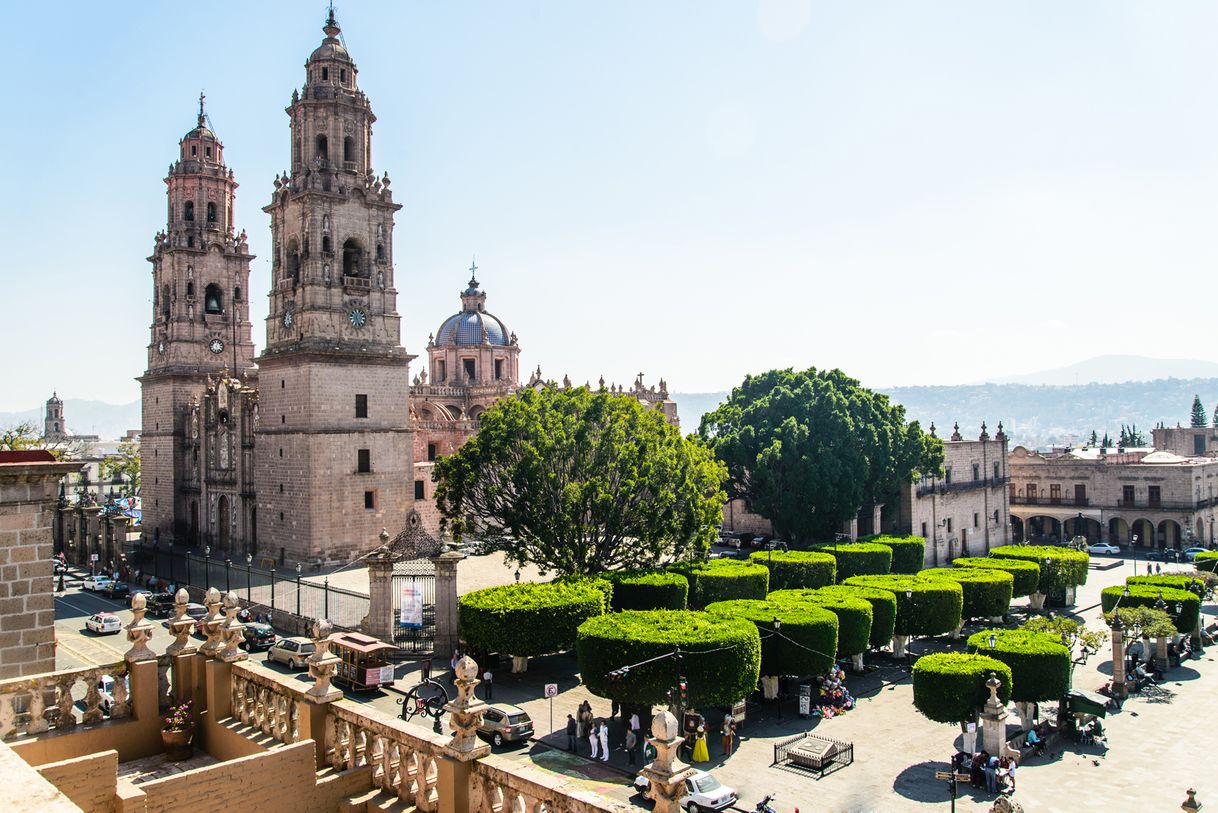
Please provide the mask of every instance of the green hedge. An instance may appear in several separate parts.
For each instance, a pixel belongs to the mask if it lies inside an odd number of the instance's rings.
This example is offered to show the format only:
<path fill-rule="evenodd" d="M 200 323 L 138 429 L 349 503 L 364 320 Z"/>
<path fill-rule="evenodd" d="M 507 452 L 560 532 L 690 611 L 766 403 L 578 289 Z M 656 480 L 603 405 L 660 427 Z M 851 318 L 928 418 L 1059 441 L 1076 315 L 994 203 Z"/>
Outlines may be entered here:
<path fill-rule="evenodd" d="M 1013 682 L 1011 696 L 1014 701 L 1025 702 L 1058 700 L 1069 690 L 1071 681 L 1071 652 L 1055 635 L 1025 630 L 1000 630 L 982 630 L 969 637 L 967 642 L 970 652 L 986 655 L 1002 661 L 1011 668 Z M 995 647 L 991 649 L 989 643 L 991 634 L 995 639 Z"/>
<path fill-rule="evenodd" d="M 1215 572 L 1218 567 L 1218 551 L 1207 551 L 1196 554 L 1193 564 L 1196 569 L 1211 572 Z"/>
<path fill-rule="evenodd" d="M 614 611 L 663 609 L 678 610 L 686 609 L 688 596 L 689 581 L 680 574 L 661 571 L 629 571 L 611 573 L 606 577 L 614 584 L 612 607 Z"/>
<path fill-rule="evenodd" d="M 1028 596 L 1037 591 L 1040 578 L 1040 563 L 1021 559 L 973 557 L 961 557 L 952 561 L 952 566 L 966 568 L 988 568 L 1001 570 L 1011 573 L 1014 579 L 1012 595 L 1018 597 Z"/>
<path fill-rule="evenodd" d="M 687 679 L 690 703 L 697 708 L 730 705 L 756 690 L 760 673 L 761 645 L 757 627 L 751 621 L 694 611 L 656 610 L 615 612 L 590 619 L 579 628 L 577 645 L 578 663 L 582 681 L 594 694 L 634 705 L 659 705 L 667 702 L 666 692 L 674 688 L 678 671 Z M 634 668 L 621 678 L 614 679 L 610 673 L 623 667 L 673 652 L 678 646 L 685 654 L 680 668 L 670 657 Z M 699 655 L 699 651 L 718 650 L 727 646 L 725 650 Z"/>
<path fill-rule="evenodd" d="M 833 664 L 838 646 L 838 618 L 833 612 L 806 602 L 768 598 L 764 600 L 736 600 L 712 603 L 706 607 L 706 613 L 732 618 L 743 618 L 752 621 L 758 628 L 762 641 L 761 674 L 805 676 L 825 674 Z M 776 634 L 774 619 L 778 619 L 781 625 Z"/>
<path fill-rule="evenodd" d="M 971 568 L 934 568 L 921 571 L 918 576 L 947 579 L 960 583 L 963 591 L 962 617 L 966 619 L 1002 616 L 1008 612 L 1011 602 L 1014 579 L 1010 573 L 997 569 Z"/>
<path fill-rule="evenodd" d="M 1145 584 L 1130 584 L 1125 586 L 1115 585 L 1103 589 L 1101 593 L 1101 605 L 1104 613 L 1110 613 L 1120 599 L 1120 607 L 1147 607 L 1154 608 L 1160 596 L 1166 605 L 1166 611 L 1171 618 L 1178 633 L 1191 634 L 1196 627 L 1200 611 L 1200 598 L 1194 593 L 1184 590 Z M 1176 603 L 1184 605 L 1181 613 L 1177 614 Z M 1122 598 L 1126 586 L 1130 592 L 1130 596 Z"/>
<path fill-rule="evenodd" d="M 980 655 L 945 652 L 922 656 L 914 664 L 912 677 L 914 705 L 923 715 L 936 722 L 955 723 L 974 721 L 977 713 L 989 699 L 990 693 L 986 683 L 992 672 L 1001 683 L 998 692 L 999 698 L 1004 704 L 1010 700 L 1013 679 L 1010 667 L 998 659 Z"/>
<path fill-rule="evenodd" d="M 849 656 L 866 652 L 869 647 L 874 614 L 871 603 L 863 598 L 840 593 L 832 594 L 810 589 L 794 589 L 770 592 L 769 599 L 773 601 L 810 603 L 834 613 L 838 618 L 837 655 Z M 892 606 L 895 617 L 895 601 Z"/>
<path fill-rule="evenodd" d="M 888 546 L 892 550 L 891 573 L 914 575 L 925 566 L 925 539 L 918 536 L 901 536 L 877 535 L 860 538 L 860 542 L 872 542 Z"/>
<path fill-rule="evenodd" d="M 947 579 L 902 575 L 886 575 L 882 576 L 859 576 L 849 579 L 845 584 L 879 588 L 888 590 L 896 596 L 897 609 L 895 635 L 937 635 L 953 631 L 959 627 L 962 618 L 963 590 L 959 583 Z M 907 591 L 913 594 L 907 598 Z"/>
<path fill-rule="evenodd" d="M 1062 547 L 1022 545 L 1010 545 L 992 548 L 989 555 L 994 558 L 1023 560 L 1036 562 L 1041 568 L 1040 586 L 1039 591 L 1043 593 L 1086 584 L 1088 572 L 1089 556 L 1086 551 L 1078 551 Z"/>
<path fill-rule="evenodd" d="M 1130 585 L 1138 584 L 1159 587 L 1169 587 L 1174 589 L 1187 590 L 1195 593 L 1199 591 L 1204 592 L 1205 584 L 1202 578 L 1192 575 L 1160 574 L 1162 575 L 1132 576 L 1126 578 L 1126 583 Z"/>
<path fill-rule="evenodd" d="M 806 551 L 757 551 L 750 555 L 750 561 L 767 567 L 770 572 L 769 587 L 771 591 L 804 588 L 815 588 L 835 583 L 836 577 L 836 561 L 832 555 L 820 552 Z"/>
<path fill-rule="evenodd" d="M 854 576 L 887 574 L 892 570 L 893 550 L 890 546 L 869 542 L 851 542 L 834 545 L 830 544 L 820 546 L 817 550 L 835 556 L 837 579 L 840 584 Z"/>
<path fill-rule="evenodd" d="M 889 645 L 894 634 L 897 610 L 896 597 L 891 591 L 872 587 L 843 585 L 831 585 L 817 590 L 819 594 L 830 597 L 846 597 L 866 600 L 872 607 L 872 621 L 869 638 L 870 648 L 879 648 Z M 839 637 L 843 634 L 839 627 Z"/>
<path fill-rule="evenodd" d="M 604 605 L 606 613 L 613 605 L 614 584 L 607 577 L 572 574 L 557 577 L 551 582 L 555 584 L 576 585 L 585 585 L 593 587 L 602 593 L 604 597 Z"/>
<path fill-rule="evenodd" d="M 460 637 L 475 651 L 481 653 L 499 653 L 517 656 L 537 656 L 570 649 L 575 643 L 578 629 L 588 618 L 601 615 L 605 610 L 604 593 L 590 584 L 552 584 L 520 583 L 474 591 L 459 598 L 458 609 Z"/>
<path fill-rule="evenodd" d="M 713 602 L 740 599 L 764 599 L 768 593 L 769 571 L 766 567 L 754 563 L 725 559 L 718 559 L 703 563 L 678 563 L 669 567 L 669 571 L 683 575 L 688 581 L 688 603 L 691 608 L 701 608 Z"/>

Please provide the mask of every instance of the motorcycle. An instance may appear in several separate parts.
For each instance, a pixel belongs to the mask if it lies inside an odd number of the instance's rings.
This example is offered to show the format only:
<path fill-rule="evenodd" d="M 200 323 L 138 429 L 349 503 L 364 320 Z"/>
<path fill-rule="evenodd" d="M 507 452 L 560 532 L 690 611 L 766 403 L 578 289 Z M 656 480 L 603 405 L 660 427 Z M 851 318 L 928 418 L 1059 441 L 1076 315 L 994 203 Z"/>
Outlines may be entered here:
<path fill-rule="evenodd" d="M 754 806 L 756 813 L 777 813 L 776 809 L 771 805 L 771 801 L 774 799 L 776 794 L 768 794 Z"/>

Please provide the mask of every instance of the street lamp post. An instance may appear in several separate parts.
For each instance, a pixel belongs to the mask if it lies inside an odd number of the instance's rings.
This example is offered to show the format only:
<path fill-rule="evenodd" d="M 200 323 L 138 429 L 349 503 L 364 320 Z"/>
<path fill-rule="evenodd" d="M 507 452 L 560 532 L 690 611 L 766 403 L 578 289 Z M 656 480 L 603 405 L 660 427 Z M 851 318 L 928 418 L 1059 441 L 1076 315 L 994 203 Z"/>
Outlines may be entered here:
<path fill-rule="evenodd" d="M 231 558 L 227 557 L 225 558 L 226 578 L 226 594 L 231 591 L 231 564 L 232 566 Z"/>
<path fill-rule="evenodd" d="M 296 612 L 297 616 L 301 616 L 301 576 L 302 566 L 299 562 L 295 565 L 296 583 Z"/>
<path fill-rule="evenodd" d="M 205 546 L 205 583 L 206 589 L 210 589 L 210 546 Z"/>
<path fill-rule="evenodd" d="M 912 655 L 909 640 L 906 640 L 905 653 L 907 664 L 907 668 L 912 676 Z M 906 589 L 905 594 L 907 601 L 907 608 L 909 602 L 912 602 L 913 593 L 912 589 Z M 912 634 L 908 637 L 912 638 Z"/>
<path fill-rule="evenodd" d="M 252 554 L 247 552 L 246 556 L 247 574 L 247 602 L 252 603 Z"/>
<path fill-rule="evenodd" d="M 272 616 L 275 609 L 275 576 L 276 570 L 273 563 L 270 568 L 271 593 L 270 594 L 270 605 Z"/>

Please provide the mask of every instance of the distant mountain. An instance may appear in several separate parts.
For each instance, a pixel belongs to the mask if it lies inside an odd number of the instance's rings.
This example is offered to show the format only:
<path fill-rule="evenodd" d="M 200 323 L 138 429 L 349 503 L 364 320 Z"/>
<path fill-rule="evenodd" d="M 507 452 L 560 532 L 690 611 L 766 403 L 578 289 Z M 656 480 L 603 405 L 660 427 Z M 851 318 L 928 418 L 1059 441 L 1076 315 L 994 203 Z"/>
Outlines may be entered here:
<path fill-rule="evenodd" d="M 1127 382 L 1150 381 L 1165 379 L 1194 379 L 1218 377 L 1218 363 L 1191 359 L 1159 359 L 1134 355 L 1103 355 L 1081 361 L 1068 366 L 1019 375 L 990 379 L 985 383 L 1008 384 L 1054 385 L 1114 384 Z"/>
<path fill-rule="evenodd" d="M 141 405 L 138 400 L 125 404 L 116 405 L 94 400 L 64 399 L 64 412 L 69 432 L 82 435 L 97 435 L 104 440 L 116 439 L 124 436 L 129 429 L 139 429 L 141 424 Z M 40 433 L 43 426 L 43 404 L 30 409 L 16 412 L 0 412 L 0 426 L 10 426 L 25 421 L 31 421 Z"/>

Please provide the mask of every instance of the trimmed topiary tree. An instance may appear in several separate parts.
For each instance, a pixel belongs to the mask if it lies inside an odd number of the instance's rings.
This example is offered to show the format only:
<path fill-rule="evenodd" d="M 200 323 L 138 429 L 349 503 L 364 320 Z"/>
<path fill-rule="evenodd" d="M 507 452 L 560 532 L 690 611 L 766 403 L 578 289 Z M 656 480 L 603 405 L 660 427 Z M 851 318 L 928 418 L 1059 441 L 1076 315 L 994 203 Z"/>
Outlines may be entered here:
<path fill-rule="evenodd" d="M 925 562 L 925 539 L 918 536 L 901 536 L 880 535 L 871 537 L 864 537 L 859 541 L 867 541 L 888 546 L 892 551 L 891 572 L 898 574 L 914 574 L 923 569 Z"/>
<path fill-rule="evenodd" d="M 1128 584 L 1124 586 L 1115 585 L 1103 589 L 1101 593 L 1101 605 L 1104 613 L 1110 613 L 1117 605 L 1118 599 L 1121 608 L 1144 607 L 1155 608 L 1161 597 L 1165 607 L 1165 612 L 1170 616 L 1177 631 L 1183 634 L 1191 634 L 1196 630 L 1200 611 L 1200 598 L 1194 593 L 1184 590 L 1147 584 Z M 1130 596 L 1124 596 L 1125 589 L 1129 590 Z M 1176 605 L 1181 605 L 1181 610 L 1177 612 Z"/>
<path fill-rule="evenodd" d="M 985 684 L 993 673 L 1000 682 L 998 697 L 1004 703 L 1009 702 L 1013 683 L 1010 667 L 998 659 L 981 655 L 946 652 L 924 655 L 914 664 L 912 676 L 914 706 L 925 716 L 935 722 L 965 724 L 976 720 L 977 713 L 989 699 L 991 693 Z"/>
<path fill-rule="evenodd" d="M 737 600 L 712 603 L 706 607 L 706 613 L 732 618 L 743 618 L 753 622 L 760 632 L 762 649 L 761 674 L 765 676 L 793 675 L 798 676 L 820 675 L 826 673 L 834 663 L 838 642 L 838 620 L 836 614 L 807 602 L 769 598 L 764 600 Z M 780 625 L 777 629 L 774 622 L 776 618 Z"/>
<path fill-rule="evenodd" d="M 932 636 L 951 632 L 960 626 L 963 603 L 963 591 L 960 584 L 948 579 L 901 575 L 859 576 L 851 578 L 846 584 L 886 589 L 896 596 L 897 612 L 893 642 L 894 656 L 903 658 L 908 637 L 912 635 Z"/>
<path fill-rule="evenodd" d="M 691 608 L 699 609 L 713 602 L 740 599 L 764 599 L 768 593 L 769 571 L 766 567 L 753 563 L 727 559 L 718 559 L 703 563 L 682 562 L 670 566 L 669 571 L 683 575 L 688 580 L 688 603 Z"/>
<path fill-rule="evenodd" d="M 610 573 L 607 577 L 614 585 L 612 607 L 614 611 L 663 609 L 682 610 L 687 608 L 689 582 L 682 574 L 660 571 L 630 571 Z"/>
<path fill-rule="evenodd" d="M 769 598 L 772 602 L 803 603 L 818 606 L 835 614 L 838 620 L 837 643 L 837 655 L 853 657 L 856 670 L 862 671 L 862 656 L 869 647 L 874 613 L 870 602 L 863 598 L 842 593 L 834 594 L 824 593 L 819 590 L 795 589 L 770 592 Z"/>
<path fill-rule="evenodd" d="M 1000 618 L 1006 614 L 1010 606 L 1014 579 L 1010 573 L 997 569 L 969 568 L 952 568 L 934 568 L 921 571 L 918 575 L 930 578 L 948 579 L 959 583 L 963 591 L 962 619 L 983 618 L 991 619 Z"/>
<path fill-rule="evenodd" d="M 613 605 L 614 584 L 606 577 L 580 575 L 575 574 L 559 576 L 551 582 L 555 584 L 578 585 L 592 586 L 603 594 L 606 613 Z"/>
<path fill-rule="evenodd" d="M 691 707 L 729 706 L 754 691 L 760 674 L 761 642 L 756 625 L 748 620 L 692 611 L 656 610 L 615 612 L 590 619 L 579 628 L 577 648 L 579 670 L 584 684 L 595 694 L 626 704 L 653 705 L 667 703 L 667 693 L 674 688 L 679 674 L 686 677 Z M 653 658 L 661 659 L 631 669 L 622 676 L 611 675 L 618 669 Z M 683 654 L 681 665 L 663 656 L 672 654 L 678 647 Z M 696 653 L 719 650 L 705 655 Z"/>
<path fill-rule="evenodd" d="M 1018 629 L 1014 630 L 981 630 L 967 639 L 968 652 L 989 656 L 1008 664 L 1012 673 L 1011 699 L 1016 702 L 1023 727 L 1029 728 L 1032 722 L 1034 703 L 1059 700 L 1071 687 L 1071 653 L 1069 648 L 1062 644 L 1059 637 L 1051 634 Z M 990 646 L 991 635 L 995 646 Z"/>
<path fill-rule="evenodd" d="M 851 577 L 858 575 L 877 575 L 890 573 L 893 557 L 893 551 L 891 547 L 872 542 L 852 542 L 833 545 L 821 545 L 817 550 L 832 555 L 836 560 L 836 570 L 838 582 L 843 583 Z"/>
<path fill-rule="evenodd" d="M 1187 590 L 1194 593 L 1204 593 L 1206 584 L 1200 575 L 1178 574 L 1161 574 L 1159 575 L 1131 576 L 1126 578 L 1126 583 L 1130 585 L 1142 585 L 1158 587 L 1169 587 L 1175 589 Z"/>
<path fill-rule="evenodd" d="M 974 557 L 959 557 L 951 562 L 953 567 L 970 568 L 988 568 L 1002 570 L 1011 574 L 1014 579 L 1013 583 L 1012 596 L 1017 597 L 1029 596 L 1037 591 L 1040 578 L 1040 567 L 1039 563 L 1021 559 Z"/>
<path fill-rule="evenodd" d="M 1217 572 L 1218 564 L 1218 551 L 1204 551 L 1196 554 L 1193 564 L 1197 570 L 1212 572 Z"/>
<path fill-rule="evenodd" d="M 1074 604 L 1074 588 L 1086 584 L 1089 562 L 1088 552 L 1061 547 L 1024 545 L 1007 545 L 991 549 L 990 556 L 994 558 L 1013 559 L 1036 562 L 1041 569 L 1038 593 L 1031 595 L 1031 606 L 1037 610 L 1043 606 L 1044 596 L 1053 593 L 1063 594 L 1067 606 Z"/>
<path fill-rule="evenodd" d="M 605 612 L 605 599 L 602 591 L 589 584 L 555 584 L 521 583 L 483 589 L 462 595 L 458 602 L 459 630 L 462 639 L 476 652 L 509 654 L 514 657 L 513 671 L 525 671 L 528 657 L 564 651 L 575 645 L 578 629 L 584 621 Z"/>
<path fill-rule="evenodd" d="M 845 597 L 862 599 L 868 602 L 872 609 L 872 623 L 868 641 L 870 648 L 877 649 L 889 645 L 894 635 L 897 609 L 896 598 L 892 591 L 884 589 L 853 585 L 831 585 L 817 590 L 819 594 L 831 597 Z M 839 627 L 839 640 L 842 633 Z"/>
<path fill-rule="evenodd" d="M 750 561 L 767 567 L 770 572 L 769 587 L 771 591 L 804 588 L 815 588 L 835 583 L 836 577 L 836 560 L 831 554 L 815 551 L 757 551 L 750 555 Z"/>

